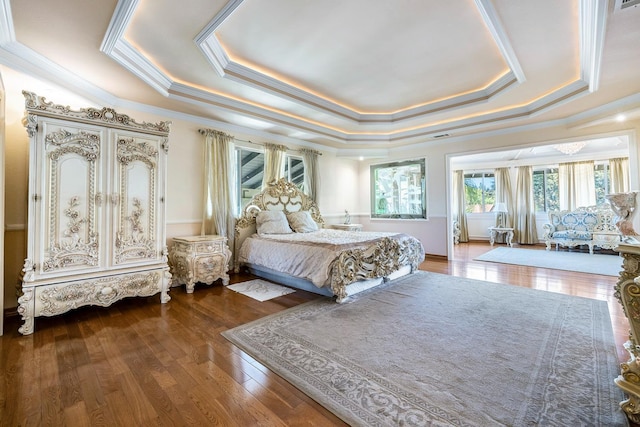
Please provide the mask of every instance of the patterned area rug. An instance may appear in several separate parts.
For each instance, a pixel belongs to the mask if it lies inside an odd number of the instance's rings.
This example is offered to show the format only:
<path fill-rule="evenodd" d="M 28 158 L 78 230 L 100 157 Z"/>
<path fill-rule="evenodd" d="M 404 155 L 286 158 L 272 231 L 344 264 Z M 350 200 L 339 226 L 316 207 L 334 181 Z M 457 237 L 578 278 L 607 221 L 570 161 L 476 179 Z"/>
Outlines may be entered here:
<path fill-rule="evenodd" d="M 558 251 L 552 250 L 548 251 L 544 250 L 502 247 L 498 247 L 474 259 L 474 260 L 539 267 L 604 275 L 618 276 L 622 268 L 622 259 L 619 255 L 603 254 L 594 254 L 575 252 Z"/>
<path fill-rule="evenodd" d="M 425 272 L 418 272 L 365 292 L 349 303 L 337 304 L 329 298 L 322 298 L 224 332 L 225 337 L 351 425 L 366 426 L 400 425 L 475 426 L 623 426 L 628 424 L 618 404 L 624 397 L 613 381 L 619 372 L 613 334 L 606 302 Z"/>
<path fill-rule="evenodd" d="M 260 279 L 256 279 L 227 286 L 227 288 L 262 302 L 271 299 L 291 293 L 295 292 L 294 289 L 279 285 Z"/>

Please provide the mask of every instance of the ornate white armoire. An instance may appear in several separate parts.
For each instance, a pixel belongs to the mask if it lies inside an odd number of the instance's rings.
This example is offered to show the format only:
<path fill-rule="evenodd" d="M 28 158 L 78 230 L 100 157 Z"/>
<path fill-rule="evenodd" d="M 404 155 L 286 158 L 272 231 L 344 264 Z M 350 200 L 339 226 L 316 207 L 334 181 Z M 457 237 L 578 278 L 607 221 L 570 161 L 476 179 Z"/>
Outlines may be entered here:
<path fill-rule="evenodd" d="M 34 332 L 34 317 L 57 315 L 84 305 L 107 306 L 125 297 L 154 295 L 159 292 L 162 304 L 169 301 L 170 276 L 167 258 L 165 215 L 166 171 L 170 122 L 140 123 L 109 108 L 72 110 L 68 107 L 54 104 L 31 92 L 24 92 L 26 115 L 24 121 L 30 140 L 27 257 L 24 264 L 18 310 L 24 322 L 18 331 L 24 335 Z"/>

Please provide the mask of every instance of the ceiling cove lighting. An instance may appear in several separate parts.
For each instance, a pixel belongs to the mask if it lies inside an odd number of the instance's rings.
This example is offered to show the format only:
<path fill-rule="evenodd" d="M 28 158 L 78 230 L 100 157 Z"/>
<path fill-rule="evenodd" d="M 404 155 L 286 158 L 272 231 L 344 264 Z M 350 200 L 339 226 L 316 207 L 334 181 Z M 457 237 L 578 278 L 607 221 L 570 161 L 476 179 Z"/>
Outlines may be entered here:
<path fill-rule="evenodd" d="M 561 144 L 557 144 L 552 146 L 553 148 L 566 155 L 572 155 L 577 153 L 587 144 L 583 140 L 578 142 L 567 143 Z"/>

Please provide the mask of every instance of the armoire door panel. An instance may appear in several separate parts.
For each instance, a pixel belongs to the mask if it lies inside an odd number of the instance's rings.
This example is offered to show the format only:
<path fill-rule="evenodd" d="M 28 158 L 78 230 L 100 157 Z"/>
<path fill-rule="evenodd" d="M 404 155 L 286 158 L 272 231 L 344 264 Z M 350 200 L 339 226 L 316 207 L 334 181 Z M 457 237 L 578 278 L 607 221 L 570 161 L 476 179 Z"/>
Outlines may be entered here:
<path fill-rule="evenodd" d="M 117 142 L 116 147 L 117 168 L 115 177 L 116 181 L 114 187 L 117 191 L 118 207 L 115 217 L 115 238 L 114 265 L 133 263 L 157 262 L 162 260 L 160 242 L 159 229 L 157 225 L 158 182 L 159 138 L 132 136 L 118 132 L 115 136 Z"/>
<path fill-rule="evenodd" d="M 62 126 L 46 123 L 42 128 L 45 145 L 44 150 L 41 189 L 42 197 L 36 197 L 34 203 L 40 203 L 42 227 L 42 233 L 36 237 L 43 241 L 35 246 L 41 250 L 36 255 L 36 266 L 42 276 L 54 275 L 73 271 L 80 272 L 98 269 L 101 257 L 100 248 L 100 230 L 102 222 L 102 212 L 95 203 L 101 187 L 101 164 L 100 149 L 103 133 L 90 128 Z"/>

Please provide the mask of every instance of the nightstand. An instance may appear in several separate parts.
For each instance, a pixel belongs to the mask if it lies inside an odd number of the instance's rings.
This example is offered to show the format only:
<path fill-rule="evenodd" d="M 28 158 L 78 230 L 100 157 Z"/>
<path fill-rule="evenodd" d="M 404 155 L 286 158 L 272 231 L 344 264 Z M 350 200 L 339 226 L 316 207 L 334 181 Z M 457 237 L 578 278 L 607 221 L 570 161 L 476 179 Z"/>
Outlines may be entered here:
<path fill-rule="evenodd" d="M 231 252 L 227 245 L 227 238 L 215 235 L 207 235 L 203 236 L 190 236 L 173 238 L 173 244 L 169 253 L 170 271 L 172 275 L 172 286 L 186 284 L 186 293 L 193 293 L 196 283 L 213 284 L 216 280 L 222 279 L 223 286 L 229 284 L 228 268 Z"/>
<path fill-rule="evenodd" d="M 335 229 L 343 230 L 348 231 L 361 231 L 362 229 L 362 224 L 332 224 L 331 227 Z"/>

